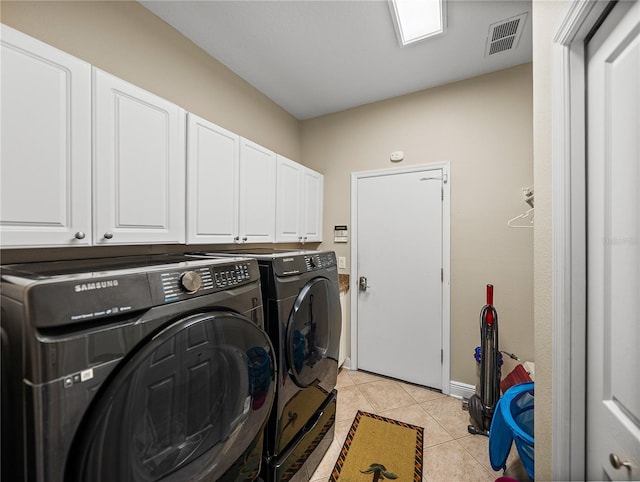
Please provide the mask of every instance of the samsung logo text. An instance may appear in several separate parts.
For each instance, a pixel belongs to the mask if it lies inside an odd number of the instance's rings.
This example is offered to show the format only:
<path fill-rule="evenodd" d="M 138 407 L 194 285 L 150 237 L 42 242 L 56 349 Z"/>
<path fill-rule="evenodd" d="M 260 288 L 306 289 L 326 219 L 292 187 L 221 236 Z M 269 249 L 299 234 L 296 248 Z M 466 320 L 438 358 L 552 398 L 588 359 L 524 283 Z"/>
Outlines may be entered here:
<path fill-rule="evenodd" d="M 106 288 L 111 288 L 119 286 L 118 280 L 104 280 L 106 281 L 101 281 L 89 283 L 74 285 L 75 292 L 91 291 L 94 290 Z"/>

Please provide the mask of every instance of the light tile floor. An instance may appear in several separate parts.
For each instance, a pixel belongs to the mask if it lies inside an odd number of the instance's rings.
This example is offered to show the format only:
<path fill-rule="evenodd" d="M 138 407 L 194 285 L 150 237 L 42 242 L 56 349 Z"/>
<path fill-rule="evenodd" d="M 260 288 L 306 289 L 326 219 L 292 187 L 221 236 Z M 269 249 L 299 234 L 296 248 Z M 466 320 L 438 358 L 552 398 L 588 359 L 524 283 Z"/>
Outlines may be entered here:
<path fill-rule="evenodd" d="M 342 369 L 339 373 L 337 385 L 338 393 L 335 437 L 328 451 L 310 480 L 323 482 L 328 480 L 347 433 L 358 410 L 374 413 L 418 426 L 424 427 L 424 457 L 423 482 L 449 482 L 453 481 L 478 482 L 492 482 L 504 474 L 491 470 L 488 453 L 488 438 L 481 435 L 470 435 L 467 430 L 469 419 L 468 412 L 462 410 L 461 399 L 450 397 L 436 391 L 365 372 Z M 507 474 L 524 482 L 530 482 L 517 454 L 513 446 L 507 465 Z"/>

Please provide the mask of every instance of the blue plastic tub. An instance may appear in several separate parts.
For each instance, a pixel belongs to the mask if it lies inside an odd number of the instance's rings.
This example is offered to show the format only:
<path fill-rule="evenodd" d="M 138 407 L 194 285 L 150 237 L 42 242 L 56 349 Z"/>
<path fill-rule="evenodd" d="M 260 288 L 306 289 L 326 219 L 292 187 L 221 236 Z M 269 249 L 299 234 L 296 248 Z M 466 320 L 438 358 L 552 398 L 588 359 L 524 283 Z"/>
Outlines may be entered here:
<path fill-rule="evenodd" d="M 534 382 L 529 382 L 516 385 L 508 389 L 496 405 L 489 434 L 489 455 L 492 468 L 497 471 L 506 469 L 506 461 L 514 441 L 524 466 L 529 476 L 533 481 L 534 477 Z"/>

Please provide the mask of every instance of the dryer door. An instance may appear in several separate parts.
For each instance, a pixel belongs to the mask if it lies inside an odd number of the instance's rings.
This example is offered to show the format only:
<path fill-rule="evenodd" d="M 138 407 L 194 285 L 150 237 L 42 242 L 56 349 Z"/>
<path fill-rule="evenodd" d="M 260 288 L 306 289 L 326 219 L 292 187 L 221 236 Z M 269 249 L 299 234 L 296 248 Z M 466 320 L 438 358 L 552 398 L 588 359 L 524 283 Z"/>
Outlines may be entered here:
<path fill-rule="evenodd" d="M 68 462 L 67 478 L 76 481 L 108 482 L 151 481 L 157 480 L 178 481 L 253 480 L 259 472 L 262 452 L 262 434 L 274 397 L 275 366 L 272 346 L 265 332 L 248 319 L 232 313 L 218 312 L 194 315 L 170 324 L 134 351 L 101 389 L 81 426 L 72 449 L 73 459 Z"/>
<path fill-rule="evenodd" d="M 341 326 L 341 311 L 339 299 L 339 291 L 336 285 L 326 278 L 319 277 L 311 280 L 304 286 L 295 302 L 288 321 L 286 340 L 287 367 L 295 383 L 304 388 L 318 382 L 328 392 L 334 388 L 337 375 L 337 363 Z"/>

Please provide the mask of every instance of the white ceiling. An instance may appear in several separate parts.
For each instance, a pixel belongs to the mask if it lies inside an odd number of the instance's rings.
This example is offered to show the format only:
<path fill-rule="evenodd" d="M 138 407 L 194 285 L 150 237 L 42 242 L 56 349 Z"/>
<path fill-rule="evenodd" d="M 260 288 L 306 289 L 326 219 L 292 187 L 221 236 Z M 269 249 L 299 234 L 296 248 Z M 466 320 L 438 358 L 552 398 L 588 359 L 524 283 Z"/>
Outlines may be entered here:
<path fill-rule="evenodd" d="M 529 62 L 532 58 L 531 25 L 531 0 L 449 0 L 446 4 L 446 34 L 400 48 L 387 0 L 337 0 L 263 0 L 207 1 L 173 0 L 165 1 L 143 0 L 142 4 L 298 119 L 302 120 L 409 93 Z M 516 49 L 485 57 L 485 49 L 490 25 L 525 12 L 529 12 L 521 39 Z"/>

